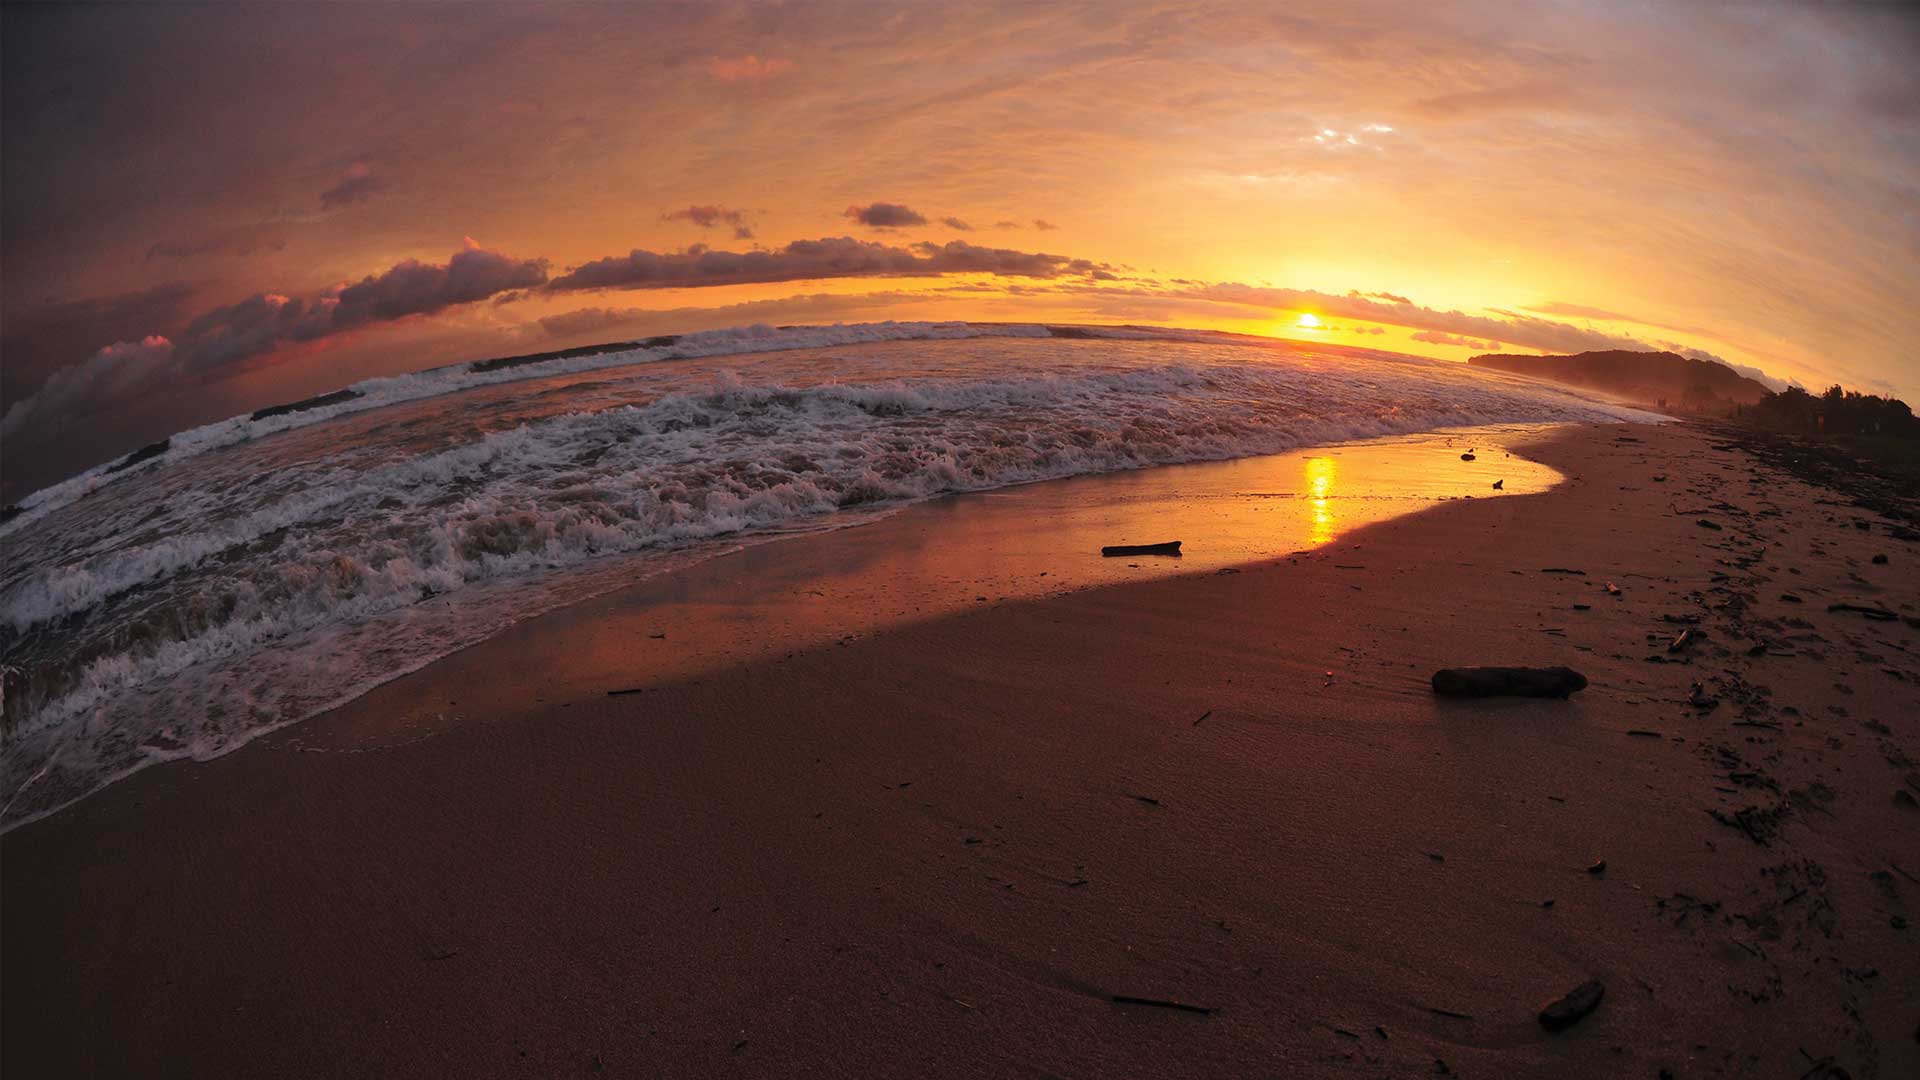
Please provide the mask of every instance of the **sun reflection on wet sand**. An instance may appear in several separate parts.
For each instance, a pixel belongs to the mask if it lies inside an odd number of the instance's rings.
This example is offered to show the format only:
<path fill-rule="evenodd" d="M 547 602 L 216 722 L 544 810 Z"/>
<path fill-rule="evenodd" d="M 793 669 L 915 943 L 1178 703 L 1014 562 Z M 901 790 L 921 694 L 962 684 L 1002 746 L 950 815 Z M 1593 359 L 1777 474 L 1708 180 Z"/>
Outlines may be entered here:
<path fill-rule="evenodd" d="M 1309 457 L 1305 463 L 1305 475 L 1312 506 L 1311 531 L 1308 540 L 1315 547 L 1334 539 L 1335 516 L 1331 508 L 1331 498 L 1338 465 L 1335 457 Z"/>
<path fill-rule="evenodd" d="M 936 500 L 869 524 L 824 536 L 758 544 L 581 605 L 594 619 L 618 618 L 625 630 L 595 636 L 610 652 L 582 663 L 621 662 L 638 684 L 697 672 L 994 603 L 1174 574 L 1214 572 L 1322 547 L 1368 525 L 1456 498 L 1509 498 L 1545 491 L 1563 479 L 1555 470 L 1500 449 L 1542 429 L 1535 426 L 1359 442 L 1272 456 L 1177 466 L 1049 482 Z M 1182 557 L 1100 557 L 1102 545 L 1177 541 L 1184 541 Z M 664 635 L 640 662 L 629 646 L 635 634 Z M 1462 438 L 1482 448 L 1475 462 L 1460 460 Z"/>

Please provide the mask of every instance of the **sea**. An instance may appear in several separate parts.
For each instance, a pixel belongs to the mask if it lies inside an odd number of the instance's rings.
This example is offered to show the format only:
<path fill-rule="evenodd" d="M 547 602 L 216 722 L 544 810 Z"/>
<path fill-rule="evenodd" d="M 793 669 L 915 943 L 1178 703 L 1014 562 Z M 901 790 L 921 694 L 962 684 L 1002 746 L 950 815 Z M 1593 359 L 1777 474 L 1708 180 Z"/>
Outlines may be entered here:
<path fill-rule="evenodd" d="M 154 763 L 217 757 L 264 733 L 315 715 L 514 623 L 710 557 L 808 532 L 856 526 L 925 500 L 1064 478 L 1269 455 L 1372 438 L 1485 426 L 1648 418 L 1628 407 L 1514 376 L 1390 352 L 1208 332 L 1132 327 L 890 322 L 818 327 L 753 326 L 656 338 L 602 351 L 458 364 L 361 382 L 333 394 L 196 428 L 24 498 L 0 523 L 1 829 L 39 818 Z"/>

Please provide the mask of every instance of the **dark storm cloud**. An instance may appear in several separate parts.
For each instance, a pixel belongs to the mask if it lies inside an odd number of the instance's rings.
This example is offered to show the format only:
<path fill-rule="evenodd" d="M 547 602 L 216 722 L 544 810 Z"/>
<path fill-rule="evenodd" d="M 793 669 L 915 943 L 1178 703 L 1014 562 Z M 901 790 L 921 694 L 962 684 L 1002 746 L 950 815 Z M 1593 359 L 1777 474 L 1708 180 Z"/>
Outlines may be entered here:
<path fill-rule="evenodd" d="M 473 302 L 512 290 L 529 288 L 547 282 L 547 262 L 543 259 L 518 259 L 470 244 L 471 246 L 453 256 L 445 266 L 407 260 L 376 276 L 371 275 L 339 291 L 323 332 L 331 333 L 378 321 L 389 321 L 413 315 L 432 314 L 451 306 Z"/>
<path fill-rule="evenodd" d="M 26 428 L 43 428 L 133 397 L 166 391 L 290 344 L 318 339 L 373 324 L 435 313 L 505 292 L 537 286 L 547 281 L 546 261 L 518 259 L 471 244 L 442 265 L 408 260 L 358 282 L 330 289 L 308 300 L 267 291 L 203 312 L 174 334 L 126 332 L 124 339 L 94 351 L 83 361 L 53 370 L 33 395 L 10 399 L 0 423 L 0 435 L 13 437 Z M 152 324 L 168 325 L 160 316 L 177 312 L 181 297 L 170 291 L 67 305 L 45 321 L 47 326 L 69 325 L 94 310 L 105 316 L 94 323 L 97 343 L 109 328 L 129 324 L 127 312 L 140 311 L 156 315 Z"/>
<path fill-rule="evenodd" d="M 893 228 L 924 225 L 928 223 L 927 218 L 903 205 L 881 202 L 877 202 L 864 206 L 849 206 L 844 212 L 844 216 L 861 224 L 873 228 Z"/>
<path fill-rule="evenodd" d="M 49 303 L 16 309 L 19 285 L 6 295 L 4 319 L 0 319 L 0 356 L 0 399 L 10 404 L 34 393 L 54 370 L 96 350 L 103 341 L 137 339 L 154 331 L 171 332 L 182 322 L 192 287 L 183 283 L 165 283 L 131 293 Z"/>
<path fill-rule="evenodd" d="M 697 246 L 674 254 L 641 250 L 591 261 L 551 280 L 548 290 L 676 288 L 872 276 L 935 276 L 954 272 L 1044 278 L 1080 275 L 1101 280 L 1113 276 L 1113 266 L 1056 254 L 1031 253 L 953 241 L 944 245 L 922 244 L 909 248 L 843 237 L 796 241 L 776 250 L 735 253 Z"/>

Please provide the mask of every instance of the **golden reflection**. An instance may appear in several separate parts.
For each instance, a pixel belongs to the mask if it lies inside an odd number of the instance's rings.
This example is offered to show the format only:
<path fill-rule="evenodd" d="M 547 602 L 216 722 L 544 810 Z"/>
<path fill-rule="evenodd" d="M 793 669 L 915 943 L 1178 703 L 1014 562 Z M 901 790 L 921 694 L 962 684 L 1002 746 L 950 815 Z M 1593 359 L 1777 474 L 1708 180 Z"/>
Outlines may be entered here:
<path fill-rule="evenodd" d="M 1330 499 L 1337 468 L 1336 458 L 1328 457 L 1311 457 L 1305 461 L 1305 472 L 1312 510 L 1309 542 L 1314 545 L 1324 544 L 1334 538 L 1334 515 L 1331 509 Z"/>

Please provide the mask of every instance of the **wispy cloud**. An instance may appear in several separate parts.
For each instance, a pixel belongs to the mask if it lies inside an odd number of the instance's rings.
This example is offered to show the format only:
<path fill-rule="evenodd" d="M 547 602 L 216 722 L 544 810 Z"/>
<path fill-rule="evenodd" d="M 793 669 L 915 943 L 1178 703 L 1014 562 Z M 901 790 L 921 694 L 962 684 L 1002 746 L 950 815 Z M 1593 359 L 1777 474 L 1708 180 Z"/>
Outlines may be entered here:
<path fill-rule="evenodd" d="M 773 79 L 787 72 L 794 65 L 790 59 L 777 57 L 762 57 L 752 54 L 735 56 L 714 56 L 708 61 L 707 70 L 714 79 L 726 83 L 756 82 Z"/>
<path fill-rule="evenodd" d="M 731 226 L 735 239 L 751 239 L 754 233 L 747 221 L 744 211 L 715 204 L 695 204 L 662 215 L 664 221 L 686 221 L 704 229 L 711 229 L 722 225 Z"/>
<path fill-rule="evenodd" d="M 323 209 L 337 209 L 366 200 L 382 189 L 384 181 L 374 173 L 365 161 L 357 161 L 347 167 L 337 184 L 319 194 L 319 202 Z"/>

